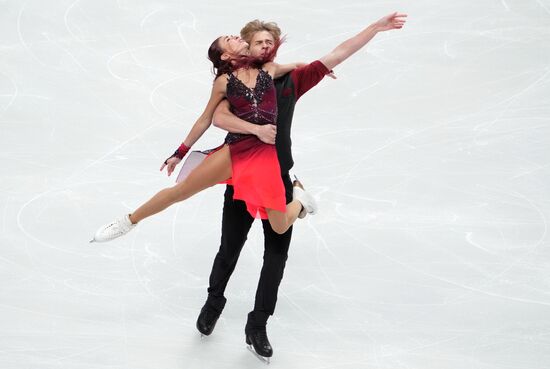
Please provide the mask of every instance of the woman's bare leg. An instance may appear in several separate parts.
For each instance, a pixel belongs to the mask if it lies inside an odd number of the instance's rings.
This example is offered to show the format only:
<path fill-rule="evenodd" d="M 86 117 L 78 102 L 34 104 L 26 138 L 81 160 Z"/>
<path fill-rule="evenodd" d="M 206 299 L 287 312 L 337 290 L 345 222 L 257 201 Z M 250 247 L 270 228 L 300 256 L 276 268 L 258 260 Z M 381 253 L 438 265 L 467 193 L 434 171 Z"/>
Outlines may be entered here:
<path fill-rule="evenodd" d="M 226 144 L 223 148 L 212 154 L 193 170 L 185 180 L 170 188 L 163 189 L 142 205 L 133 213 L 130 216 L 130 221 L 135 224 L 142 220 L 163 210 L 175 203 L 186 199 L 203 190 L 231 177 L 232 175 L 232 166 L 229 148 Z"/>
<path fill-rule="evenodd" d="M 268 219 L 272 228 L 276 233 L 281 234 L 285 233 L 296 220 L 302 208 L 302 204 L 297 200 L 293 200 L 293 201 L 286 205 L 286 212 L 283 212 L 271 209 L 265 209 L 268 215 Z"/>

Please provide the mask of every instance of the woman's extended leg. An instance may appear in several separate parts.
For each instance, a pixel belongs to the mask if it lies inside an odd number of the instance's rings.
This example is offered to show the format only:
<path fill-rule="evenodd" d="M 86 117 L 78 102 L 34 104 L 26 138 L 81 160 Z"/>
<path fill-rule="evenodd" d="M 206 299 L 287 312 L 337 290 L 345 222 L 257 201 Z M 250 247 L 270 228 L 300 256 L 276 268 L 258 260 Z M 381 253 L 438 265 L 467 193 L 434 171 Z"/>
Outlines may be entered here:
<path fill-rule="evenodd" d="M 229 148 L 226 144 L 223 148 L 210 155 L 198 166 L 193 170 L 185 180 L 172 187 L 160 191 L 144 204 L 139 207 L 135 212 L 130 215 L 130 220 L 134 224 L 165 209 L 173 204 L 184 200 L 205 189 L 231 177 L 232 173 L 231 160 Z"/>
<path fill-rule="evenodd" d="M 112 240 L 125 234 L 135 227 L 136 223 L 167 208 L 169 206 L 177 202 L 184 200 L 201 191 L 231 177 L 232 175 L 232 166 L 229 148 L 227 145 L 209 156 L 198 166 L 194 169 L 184 181 L 172 187 L 160 191 L 144 204 L 137 209 L 134 213 L 129 216 L 127 215 L 101 227 L 94 236 L 92 242 L 103 242 Z"/>

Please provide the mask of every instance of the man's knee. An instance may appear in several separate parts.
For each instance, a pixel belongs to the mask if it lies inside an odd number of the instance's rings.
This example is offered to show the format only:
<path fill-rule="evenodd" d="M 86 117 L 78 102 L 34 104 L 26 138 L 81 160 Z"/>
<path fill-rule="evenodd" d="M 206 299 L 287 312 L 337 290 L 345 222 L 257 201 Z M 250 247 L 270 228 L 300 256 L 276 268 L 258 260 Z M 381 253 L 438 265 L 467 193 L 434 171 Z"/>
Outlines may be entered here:
<path fill-rule="evenodd" d="M 270 249 L 272 250 L 266 250 L 264 253 L 264 265 L 276 266 L 285 264 L 288 258 L 288 253 L 283 250 L 276 250 Z"/>

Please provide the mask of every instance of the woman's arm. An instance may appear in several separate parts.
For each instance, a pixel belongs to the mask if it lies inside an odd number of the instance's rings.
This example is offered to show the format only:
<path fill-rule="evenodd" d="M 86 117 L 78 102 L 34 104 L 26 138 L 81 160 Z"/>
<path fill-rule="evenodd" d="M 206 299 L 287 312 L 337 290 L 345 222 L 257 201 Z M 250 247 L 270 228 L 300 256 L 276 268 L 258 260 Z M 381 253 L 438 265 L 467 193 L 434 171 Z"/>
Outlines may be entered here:
<path fill-rule="evenodd" d="M 225 76 L 220 76 L 215 80 L 209 100 L 204 110 L 192 127 L 190 131 L 176 152 L 161 165 L 160 172 L 167 166 L 168 176 L 172 173 L 176 166 L 191 147 L 204 133 L 210 126 L 212 122 L 212 118 L 216 107 L 225 96 L 227 81 Z"/>
<path fill-rule="evenodd" d="M 402 28 L 405 22 L 406 14 L 400 14 L 396 12 L 382 18 L 369 26 L 355 36 L 345 41 L 335 48 L 332 52 L 321 58 L 319 60 L 330 70 L 337 66 L 368 43 L 378 32 Z"/>
<path fill-rule="evenodd" d="M 225 76 L 220 76 L 215 81 L 212 90 L 210 98 L 203 112 L 194 124 L 189 133 L 183 142 L 186 146 L 190 147 L 201 137 L 211 124 L 215 109 L 225 96 L 227 81 Z"/>

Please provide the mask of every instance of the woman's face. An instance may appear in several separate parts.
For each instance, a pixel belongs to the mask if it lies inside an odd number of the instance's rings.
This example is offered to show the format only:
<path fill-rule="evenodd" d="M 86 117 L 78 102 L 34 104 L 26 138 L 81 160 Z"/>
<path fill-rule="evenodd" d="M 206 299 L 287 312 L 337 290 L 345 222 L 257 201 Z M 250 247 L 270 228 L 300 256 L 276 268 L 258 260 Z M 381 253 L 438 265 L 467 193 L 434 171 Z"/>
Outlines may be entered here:
<path fill-rule="evenodd" d="M 248 43 L 238 36 L 222 36 L 219 40 L 219 44 L 221 49 L 226 53 L 232 55 L 244 55 L 248 54 L 248 47 L 249 47 Z"/>

